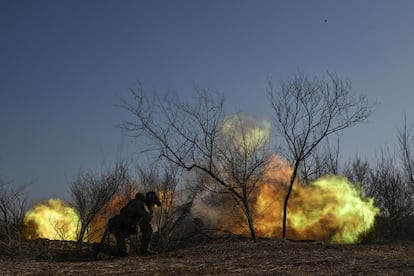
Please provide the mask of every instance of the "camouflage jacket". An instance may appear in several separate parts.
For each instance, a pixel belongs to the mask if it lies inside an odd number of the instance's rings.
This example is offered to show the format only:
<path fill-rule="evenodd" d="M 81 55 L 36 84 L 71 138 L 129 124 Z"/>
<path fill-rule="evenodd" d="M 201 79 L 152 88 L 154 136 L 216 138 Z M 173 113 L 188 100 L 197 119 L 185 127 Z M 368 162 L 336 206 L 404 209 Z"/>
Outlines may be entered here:
<path fill-rule="evenodd" d="M 130 226 L 136 225 L 142 221 L 143 220 L 150 222 L 152 217 L 152 210 L 149 209 L 146 205 L 145 201 L 138 199 L 133 199 L 129 201 L 127 205 L 123 207 L 120 211 L 120 215 L 125 225 L 132 225 Z"/>

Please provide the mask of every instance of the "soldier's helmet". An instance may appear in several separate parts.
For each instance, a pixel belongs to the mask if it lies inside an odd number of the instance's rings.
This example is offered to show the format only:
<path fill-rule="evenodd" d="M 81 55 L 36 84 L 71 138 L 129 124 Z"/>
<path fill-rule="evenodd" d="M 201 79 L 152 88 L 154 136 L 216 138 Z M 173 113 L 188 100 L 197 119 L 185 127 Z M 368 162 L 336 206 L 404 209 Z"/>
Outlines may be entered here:
<path fill-rule="evenodd" d="M 161 203 L 156 193 L 152 191 L 146 193 L 146 202 L 147 206 L 151 207 L 155 205 L 159 207 L 160 205 L 161 207 Z"/>
<path fill-rule="evenodd" d="M 135 199 L 136 199 L 144 201 L 146 201 L 146 197 L 144 193 L 142 193 L 138 192 L 137 194 L 136 192 Z"/>

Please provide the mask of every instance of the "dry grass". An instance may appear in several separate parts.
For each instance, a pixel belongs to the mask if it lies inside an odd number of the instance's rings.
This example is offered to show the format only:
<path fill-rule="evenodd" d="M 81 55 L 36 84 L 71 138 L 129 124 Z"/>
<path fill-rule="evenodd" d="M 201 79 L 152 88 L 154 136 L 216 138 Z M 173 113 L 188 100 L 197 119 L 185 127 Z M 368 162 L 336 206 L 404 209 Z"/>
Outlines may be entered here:
<path fill-rule="evenodd" d="M 0 256 L 0 275 L 148 275 L 196 275 L 200 274 L 219 275 L 250 275 L 254 274 L 267 275 L 414 275 L 414 242 L 383 244 L 338 245 L 314 242 L 305 243 L 285 241 L 263 240 L 255 244 L 249 241 L 237 242 L 226 242 L 200 245 L 147 257 L 132 256 L 123 258 L 117 258 L 107 257 L 94 260 L 81 255 L 69 258 L 41 260 L 27 257 L 10 257 Z"/>

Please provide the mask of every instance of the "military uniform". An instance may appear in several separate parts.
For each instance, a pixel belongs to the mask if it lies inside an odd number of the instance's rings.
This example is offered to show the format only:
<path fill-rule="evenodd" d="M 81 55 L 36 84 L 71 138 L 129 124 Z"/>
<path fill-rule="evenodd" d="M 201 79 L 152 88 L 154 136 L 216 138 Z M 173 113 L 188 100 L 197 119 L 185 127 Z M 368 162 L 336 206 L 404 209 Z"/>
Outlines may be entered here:
<path fill-rule="evenodd" d="M 151 240 L 152 232 L 151 220 L 152 218 L 152 208 L 155 204 L 159 206 L 161 205 L 158 198 L 153 192 L 149 192 L 154 194 L 156 199 L 155 202 L 148 201 L 148 192 L 146 198 L 143 193 L 138 193 L 135 198 L 131 200 L 121 209 L 119 214 L 109 220 L 108 225 L 108 232 L 115 234 L 117 246 L 119 256 L 127 256 L 129 252 L 130 234 L 137 234 L 137 225 L 139 225 L 141 236 L 141 242 L 140 251 L 142 255 L 149 255 L 148 247 Z"/>

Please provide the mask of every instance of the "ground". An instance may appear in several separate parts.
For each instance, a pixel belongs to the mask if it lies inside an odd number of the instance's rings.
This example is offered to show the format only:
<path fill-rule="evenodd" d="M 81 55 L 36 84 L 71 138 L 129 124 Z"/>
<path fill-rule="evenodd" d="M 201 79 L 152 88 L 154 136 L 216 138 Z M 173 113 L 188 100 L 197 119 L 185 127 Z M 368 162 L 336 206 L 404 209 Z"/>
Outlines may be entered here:
<path fill-rule="evenodd" d="M 414 242 L 396 242 L 384 244 L 369 244 L 347 245 L 330 244 L 318 242 L 298 242 L 275 240 L 265 240 L 255 243 L 248 241 L 225 242 L 199 245 L 146 257 L 134 256 L 119 258 L 108 257 L 95 260 L 90 259 L 84 260 L 80 259 L 70 261 L 65 259 L 44 261 L 33 258 L 25 258 L 0 256 L 0 275 L 7 275 L 149 275 L 251 275 L 255 274 L 266 275 L 414 275 Z"/>

